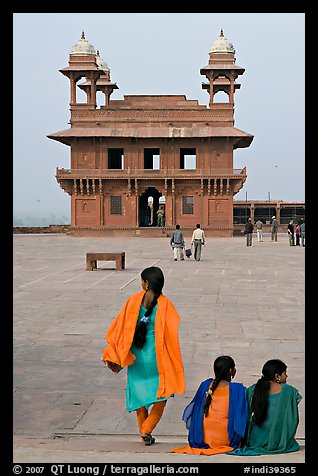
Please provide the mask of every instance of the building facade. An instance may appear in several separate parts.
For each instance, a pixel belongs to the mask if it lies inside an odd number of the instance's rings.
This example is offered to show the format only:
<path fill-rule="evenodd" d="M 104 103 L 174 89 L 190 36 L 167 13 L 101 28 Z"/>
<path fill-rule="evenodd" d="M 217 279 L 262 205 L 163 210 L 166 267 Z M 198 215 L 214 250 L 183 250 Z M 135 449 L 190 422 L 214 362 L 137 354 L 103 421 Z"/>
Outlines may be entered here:
<path fill-rule="evenodd" d="M 300 220 L 305 218 L 305 202 L 290 202 L 278 200 L 272 200 L 254 200 L 250 201 L 236 200 L 234 201 L 233 216 L 233 221 L 234 225 L 245 224 L 250 217 L 253 223 L 260 219 L 264 224 L 270 225 L 272 221 L 272 217 L 275 216 L 280 225 L 287 225 L 291 219 L 296 223 Z"/>
<path fill-rule="evenodd" d="M 241 87 L 235 80 L 246 71 L 235 64 L 235 47 L 225 38 L 222 29 L 219 37 L 212 45 L 209 52 L 209 63 L 199 71 L 208 81 L 201 86 L 209 93 L 209 106 L 198 104 L 198 100 L 189 100 L 183 95 L 124 95 L 122 100 L 110 100 L 111 93 L 119 86 L 111 81 L 109 67 L 95 49 L 85 38 L 84 31 L 81 38 L 71 49 L 68 66 L 59 71 L 70 80 L 70 128 L 46 136 L 70 147 L 70 169 L 56 168 L 56 178 L 60 186 L 71 197 L 71 220 L 70 233 L 75 236 L 106 236 L 112 234 L 138 235 L 141 228 L 158 226 L 157 213 L 159 207 L 164 209 L 164 227 L 168 232 L 178 223 L 184 230 L 191 229 L 199 222 L 209 236 L 233 236 L 233 197 L 242 188 L 247 176 L 245 166 L 242 170 L 233 168 L 233 151 L 237 148 L 249 147 L 254 136 L 234 127 L 234 98 L 236 90 Z M 221 91 L 226 94 L 227 102 L 216 102 L 216 95 Z M 98 91 L 104 95 L 104 104 L 98 107 L 96 97 Z M 85 102 L 78 102 L 78 89 L 85 92 Z"/>

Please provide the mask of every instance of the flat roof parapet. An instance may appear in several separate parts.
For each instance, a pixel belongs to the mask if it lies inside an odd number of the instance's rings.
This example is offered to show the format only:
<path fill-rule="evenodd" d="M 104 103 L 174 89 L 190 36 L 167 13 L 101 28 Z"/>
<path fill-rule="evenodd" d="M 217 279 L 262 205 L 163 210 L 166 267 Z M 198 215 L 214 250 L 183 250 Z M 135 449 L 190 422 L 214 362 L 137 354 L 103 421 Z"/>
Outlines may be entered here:
<path fill-rule="evenodd" d="M 185 95 L 124 95 L 124 99 L 118 100 L 110 100 L 109 106 L 113 107 L 116 106 L 120 108 L 124 107 L 133 107 L 147 109 L 155 109 L 159 108 L 163 109 L 167 108 L 180 109 L 188 108 L 191 109 L 195 108 L 202 109 L 202 108 L 206 109 L 206 105 L 199 105 L 198 100 L 188 100 Z"/>

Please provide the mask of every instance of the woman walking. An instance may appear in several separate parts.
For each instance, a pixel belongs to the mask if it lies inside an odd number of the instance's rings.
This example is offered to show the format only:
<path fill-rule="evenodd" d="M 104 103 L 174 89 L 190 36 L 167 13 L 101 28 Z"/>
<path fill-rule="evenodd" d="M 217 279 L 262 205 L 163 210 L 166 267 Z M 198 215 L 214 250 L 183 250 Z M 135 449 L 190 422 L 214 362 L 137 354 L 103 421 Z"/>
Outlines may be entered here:
<path fill-rule="evenodd" d="M 141 279 L 142 290 L 129 297 L 121 311 L 110 325 L 105 337 L 109 345 L 102 350 L 102 360 L 115 372 L 127 366 L 126 408 L 128 412 L 136 411 L 138 428 L 142 440 L 147 447 L 156 441 L 151 434 L 161 419 L 167 400 L 175 394 L 181 394 L 185 392 L 185 384 L 184 371 L 178 336 L 178 329 L 180 318 L 172 302 L 162 294 L 164 283 L 164 275 L 160 268 L 153 266 L 142 270 Z"/>

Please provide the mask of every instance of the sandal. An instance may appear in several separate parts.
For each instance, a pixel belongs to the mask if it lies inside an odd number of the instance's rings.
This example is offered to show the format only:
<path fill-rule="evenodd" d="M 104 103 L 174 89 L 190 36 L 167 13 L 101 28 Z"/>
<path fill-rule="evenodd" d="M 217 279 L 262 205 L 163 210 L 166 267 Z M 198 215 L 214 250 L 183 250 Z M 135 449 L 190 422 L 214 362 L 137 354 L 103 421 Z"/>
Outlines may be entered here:
<path fill-rule="evenodd" d="M 155 443 L 155 438 L 152 437 L 151 434 L 142 434 L 141 437 L 142 438 L 145 445 L 145 446 L 149 446 Z"/>

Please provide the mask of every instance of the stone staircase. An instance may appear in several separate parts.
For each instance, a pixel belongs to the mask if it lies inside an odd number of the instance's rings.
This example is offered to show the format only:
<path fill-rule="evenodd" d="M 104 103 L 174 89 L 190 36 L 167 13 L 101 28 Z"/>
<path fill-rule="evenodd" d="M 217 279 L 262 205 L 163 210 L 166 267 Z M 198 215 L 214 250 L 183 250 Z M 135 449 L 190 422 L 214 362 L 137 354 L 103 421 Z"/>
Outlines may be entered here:
<path fill-rule="evenodd" d="M 150 226 L 148 227 L 141 227 L 136 230 L 136 236 L 144 238 L 149 238 L 170 237 L 171 231 L 171 230 L 164 227 L 160 227 Z"/>

